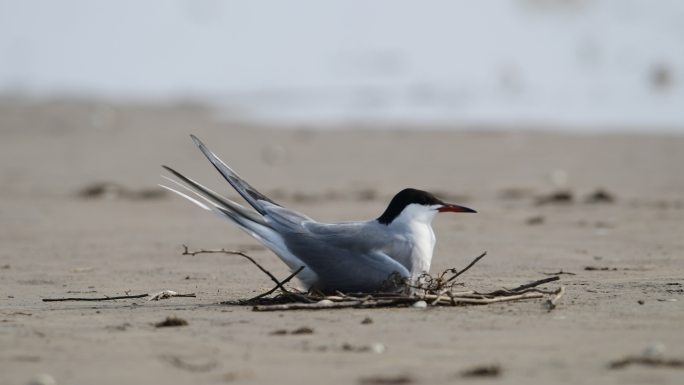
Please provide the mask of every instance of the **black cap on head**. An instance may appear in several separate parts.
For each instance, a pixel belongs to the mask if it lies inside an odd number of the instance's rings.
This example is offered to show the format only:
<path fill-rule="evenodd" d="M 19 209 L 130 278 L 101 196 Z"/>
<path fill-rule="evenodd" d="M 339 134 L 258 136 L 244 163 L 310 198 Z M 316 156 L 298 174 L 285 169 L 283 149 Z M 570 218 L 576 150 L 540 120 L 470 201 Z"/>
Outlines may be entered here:
<path fill-rule="evenodd" d="M 395 195 L 384 212 L 377 220 L 381 223 L 387 225 L 393 221 L 398 216 L 399 216 L 405 207 L 411 204 L 418 204 L 428 206 L 444 204 L 445 203 L 428 192 L 411 188 L 406 188 Z"/>

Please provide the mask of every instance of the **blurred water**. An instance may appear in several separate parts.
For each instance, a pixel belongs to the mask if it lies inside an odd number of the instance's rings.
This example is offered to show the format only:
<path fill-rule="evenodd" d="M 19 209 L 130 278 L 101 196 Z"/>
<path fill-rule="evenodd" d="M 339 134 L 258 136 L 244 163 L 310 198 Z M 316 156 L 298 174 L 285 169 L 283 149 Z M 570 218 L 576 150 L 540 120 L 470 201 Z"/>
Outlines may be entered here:
<path fill-rule="evenodd" d="M 200 101 L 218 106 L 227 118 L 250 119 L 287 124 L 307 123 L 376 122 L 554 128 L 585 130 L 658 130 L 684 132 L 684 2 L 674 0 L 646 1 L 623 0 L 605 1 L 579 0 L 438 1 L 416 3 L 411 1 L 286 1 L 153 0 L 143 1 L 36 0 L 0 1 L 0 93 L 28 97 L 58 97 L 99 98 L 129 101 Z"/>

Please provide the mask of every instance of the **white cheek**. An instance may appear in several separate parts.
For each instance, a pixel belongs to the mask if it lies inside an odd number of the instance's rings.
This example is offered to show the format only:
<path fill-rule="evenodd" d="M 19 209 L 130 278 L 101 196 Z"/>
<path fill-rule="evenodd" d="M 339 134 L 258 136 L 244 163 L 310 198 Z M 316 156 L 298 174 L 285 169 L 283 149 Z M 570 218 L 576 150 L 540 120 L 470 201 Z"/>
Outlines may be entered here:
<path fill-rule="evenodd" d="M 436 210 L 437 206 L 432 207 L 415 204 L 411 204 L 406 206 L 402 212 L 396 220 L 399 223 L 407 224 L 418 223 L 422 223 L 429 224 L 436 215 L 438 211 Z"/>

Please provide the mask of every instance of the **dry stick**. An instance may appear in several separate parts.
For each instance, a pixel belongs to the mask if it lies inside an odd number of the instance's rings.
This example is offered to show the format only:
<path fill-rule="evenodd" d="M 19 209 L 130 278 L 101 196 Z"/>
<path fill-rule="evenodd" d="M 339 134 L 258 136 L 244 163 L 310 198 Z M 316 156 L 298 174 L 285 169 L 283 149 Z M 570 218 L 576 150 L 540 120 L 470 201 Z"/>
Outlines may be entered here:
<path fill-rule="evenodd" d="M 336 295 L 337 296 L 327 296 L 323 299 L 336 302 L 347 301 L 352 300 L 354 300 L 349 297 L 340 296 Z"/>
<path fill-rule="evenodd" d="M 634 364 L 639 364 L 648 366 L 661 367 L 681 368 L 684 367 L 684 360 L 676 359 L 666 359 L 661 357 L 639 356 L 630 356 L 623 359 L 611 362 L 609 365 L 609 369 L 620 369 L 628 366 Z"/>
<path fill-rule="evenodd" d="M 481 299 L 465 297 L 456 297 L 448 298 L 449 302 L 454 302 L 457 304 L 465 304 L 482 305 L 500 302 L 513 301 L 527 299 L 539 298 L 543 297 L 543 293 L 537 293 L 532 292 L 528 293 L 520 294 L 518 295 L 502 296 L 491 298 L 485 298 Z"/>
<path fill-rule="evenodd" d="M 472 267 L 481 259 L 487 255 L 486 251 L 481 254 L 476 258 L 472 260 L 473 261 L 460 271 L 458 271 L 455 269 L 451 269 L 445 270 L 440 276 L 440 280 L 448 270 L 457 272 L 444 282 L 448 283 L 452 281 Z M 449 288 L 447 288 L 442 290 L 437 294 L 437 298 L 429 305 L 436 305 L 441 299 L 443 295 L 449 293 Z M 451 293 L 448 298 L 454 298 Z"/>
<path fill-rule="evenodd" d="M 222 253 L 225 254 L 237 254 L 241 253 L 240 251 L 236 251 L 224 249 L 225 248 L 217 249 L 202 249 L 194 251 L 189 251 L 189 249 L 187 245 L 183 244 L 182 247 L 183 245 L 184 250 L 181 255 L 187 255 L 194 256 L 198 254 Z"/>
<path fill-rule="evenodd" d="M 450 300 L 455 297 L 474 296 L 482 299 L 483 295 L 471 290 L 472 291 L 452 292 L 448 289 L 443 289 L 440 293 L 436 294 L 426 294 L 418 295 L 421 299 L 428 300 L 434 300 L 430 305 L 435 305 L 442 300 Z"/>
<path fill-rule="evenodd" d="M 483 296 L 475 297 L 469 293 L 466 292 L 462 293 L 454 293 L 448 296 L 441 295 L 440 296 L 429 294 L 422 296 L 423 299 L 433 300 L 432 305 L 443 303 L 458 304 L 458 303 L 469 304 L 486 304 L 499 302 L 510 301 L 534 298 L 539 298 L 543 297 L 544 293 L 536 291 L 527 292 L 516 294 L 511 293 L 492 297 Z"/>
<path fill-rule="evenodd" d="M 483 296 L 487 297 L 500 296 L 508 296 L 517 294 L 521 294 L 529 292 L 534 292 L 551 295 L 555 295 L 558 293 L 558 289 L 554 290 L 545 290 L 532 287 L 533 288 L 529 288 L 522 290 L 514 290 L 516 291 L 505 289 L 501 289 L 490 292 L 484 293 L 475 293 L 475 295 Z"/>
<path fill-rule="evenodd" d="M 447 283 L 453 280 L 464 273 L 477 263 L 477 262 L 485 256 L 486 256 L 487 252 L 486 251 L 476 258 L 468 265 L 462 270 L 458 272 L 451 277 L 446 281 Z"/>
<path fill-rule="evenodd" d="M 442 297 L 443 295 L 448 293 L 449 291 L 448 289 L 444 289 L 437 294 L 436 297 L 430 304 L 432 306 L 436 305 L 443 297 Z M 446 297 L 448 299 L 452 298 L 451 294 Z"/>
<path fill-rule="evenodd" d="M 566 287 L 562 286 L 557 290 L 555 297 L 551 299 L 547 299 L 543 304 L 545 308 L 549 311 L 550 311 L 556 308 L 557 304 L 558 301 L 562 298 L 565 293 L 565 288 Z"/>
<path fill-rule="evenodd" d="M 470 291 L 453 292 L 449 292 L 449 294 L 453 297 L 463 296 L 476 295 L 481 296 L 480 294 L 472 290 L 468 290 Z"/>
<path fill-rule="evenodd" d="M 283 280 L 277 285 L 268 291 L 251 298 L 246 301 L 247 302 L 252 302 L 271 294 L 280 288 L 282 290 L 283 285 L 290 281 L 293 278 L 305 268 L 305 266 L 300 266 L 300 268 L 298 269 Z M 285 291 L 286 294 L 294 294 L 288 291 Z"/>
<path fill-rule="evenodd" d="M 560 275 L 564 275 L 562 274 L 569 275 L 577 275 L 574 273 L 570 272 L 566 272 L 561 269 L 557 272 L 550 273 L 544 272 L 542 272 L 542 274 L 547 275 L 553 275 L 551 276 Z"/>
<path fill-rule="evenodd" d="M 280 288 L 283 292 L 293 294 L 288 291 L 276 277 L 258 263 L 251 257 L 245 253 L 240 251 L 223 249 L 209 250 L 202 249 L 190 252 L 187 245 L 182 245 L 184 248 L 182 255 L 189 255 L 193 256 L 198 254 L 213 253 L 220 253 L 232 255 L 238 255 L 243 257 L 247 259 L 260 269 L 263 272 L 276 284 L 276 288 Z M 288 280 L 292 278 L 290 277 Z"/>
<path fill-rule="evenodd" d="M 102 301 L 123 299 L 142 298 L 149 296 L 149 294 L 140 294 L 138 295 L 115 296 L 111 297 L 90 298 L 80 297 L 58 298 L 45 298 L 41 300 L 44 302 L 71 301 Z"/>
<path fill-rule="evenodd" d="M 178 294 L 171 296 L 174 297 L 187 297 L 196 298 L 196 294 L 194 293 L 190 293 L 186 294 Z"/>
<path fill-rule="evenodd" d="M 517 292 L 530 288 L 546 283 L 559 280 L 561 278 L 558 276 L 553 276 L 555 277 L 551 277 L 531 282 L 527 284 L 521 285 L 513 289 L 509 289 L 508 291 L 513 292 Z"/>
<path fill-rule="evenodd" d="M 448 291 L 440 294 L 426 294 L 420 295 L 415 299 L 432 300 L 431 305 L 435 305 L 442 301 L 451 301 L 452 298 L 473 298 L 468 296 L 472 295 L 474 292 L 473 291 L 467 292 L 452 293 Z M 478 298 L 482 298 L 480 295 Z"/>
<path fill-rule="evenodd" d="M 553 290 L 553 291 L 534 288 L 526 288 L 528 289 L 514 291 L 510 290 L 498 290 L 486 293 L 481 293 L 473 291 L 452 292 L 448 290 L 444 290 L 437 294 L 424 294 L 417 296 L 420 298 L 426 300 L 432 300 L 431 305 L 435 305 L 449 300 L 452 304 L 458 299 L 470 299 L 478 301 L 486 300 L 490 300 L 494 298 L 507 298 L 520 299 L 519 295 L 530 293 L 535 293 L 535 296 L 525 297 L 526 298 L 537 298 L 542 297 L 543 294 L 551 295 L 558 295 L 561 289 Z M 554 302 L 561 298 L 559 296 L 558 299 L 554 299 Z M 500 300 L 496 300 L 495 302 L 500 302 Z"/>

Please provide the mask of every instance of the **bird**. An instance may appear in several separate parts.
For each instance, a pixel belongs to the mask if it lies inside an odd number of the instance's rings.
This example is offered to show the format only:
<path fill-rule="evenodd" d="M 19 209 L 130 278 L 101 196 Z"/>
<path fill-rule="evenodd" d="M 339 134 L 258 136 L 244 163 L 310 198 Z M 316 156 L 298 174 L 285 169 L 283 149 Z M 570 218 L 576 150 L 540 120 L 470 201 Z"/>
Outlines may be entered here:
<path fill-rule="evenodd" d="M 205 210 L 212 212 L 235 225 L 261 243 L 275 254 L 293 271 L 302 270 L 296 276 L 304 290 L 317 290 L 324 293 L 337 292 L 374 292 L 382 289 L 390 277 L 398 275 L 403 280 L 414 281 L 422 274 L 429 271 L 436 239 L 431 223 L 436 214 L 449 212 L 458 213 L 477 213 L 472 209 L 452 203 L 447 203 L 428 192 L 412 188 L 405 188 L 396 194 L 382 214 L 376 219 L 335 223 L 322 223 L 294 210 L 282 206 L 261 193 L 244 180 L 195 136 L 190 135 L 195 144 L 216 169 L 249 205 L 251 209 L 222 196 L 166 165 L 161 166 L 177 179 L 162 175 L 173 187 L 160 184 L 160 186 L 177 194 Z"/>

